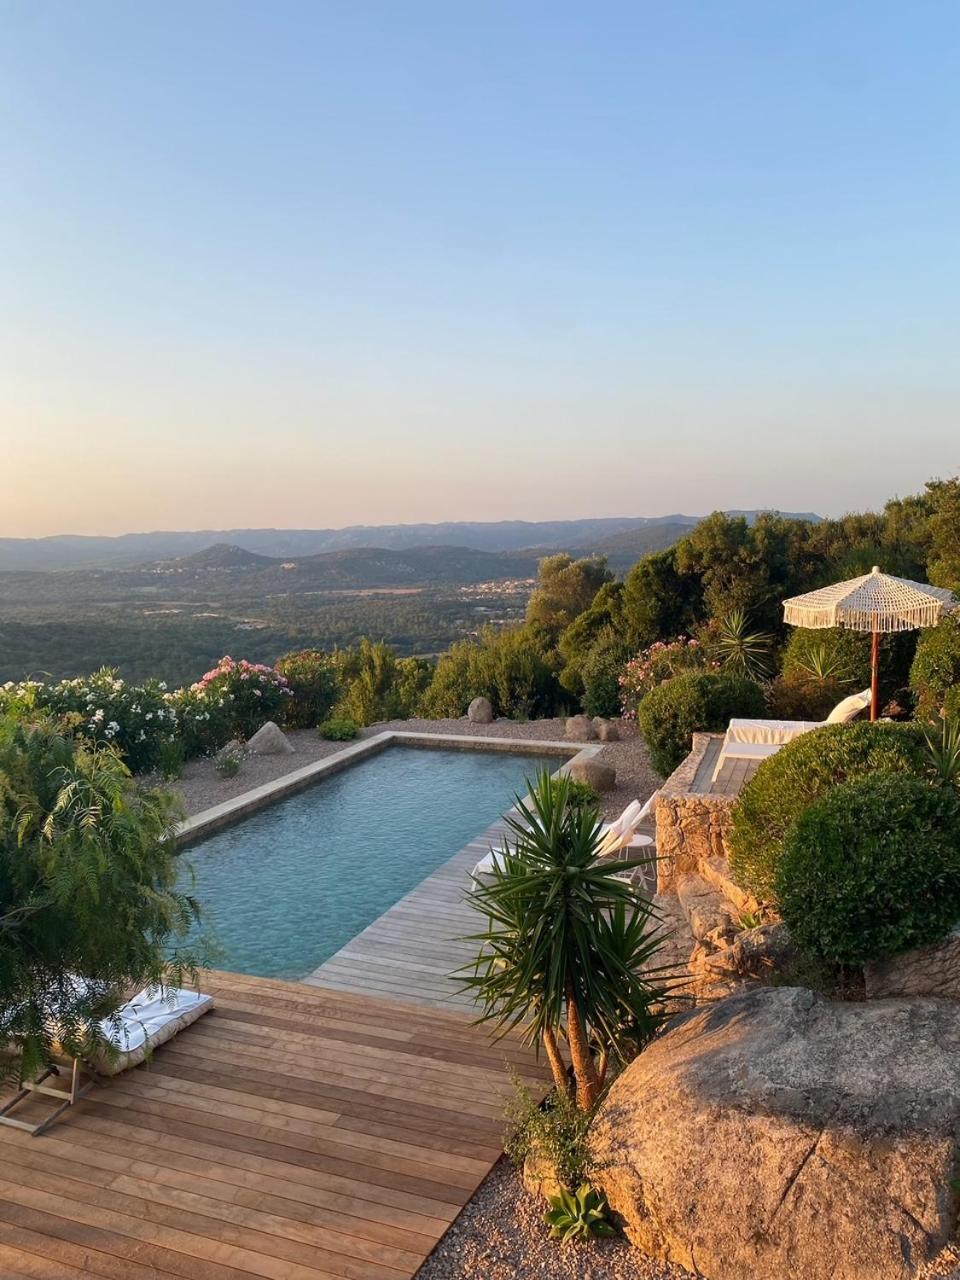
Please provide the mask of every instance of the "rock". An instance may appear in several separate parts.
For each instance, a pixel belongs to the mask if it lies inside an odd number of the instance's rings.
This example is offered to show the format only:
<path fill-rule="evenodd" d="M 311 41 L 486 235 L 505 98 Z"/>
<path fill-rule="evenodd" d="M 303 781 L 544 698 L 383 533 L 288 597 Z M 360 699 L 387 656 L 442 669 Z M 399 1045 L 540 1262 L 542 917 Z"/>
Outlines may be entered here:
<path fill-rule="evenodd" d="M 530 1194 L 547 1200 L 551 1197 L 558 1195 L 562 1187 L 557 1175 L 554 1163 L 547 1156 L 533 1150 L 524 1161 L 522 1171 L 522 1181 L 525 1188 Z"/>
<path fill-rule="evenodd" d="M 909 1280 L 946 1242 L 956 1221 L 957 1142 L 960 1138 L 960 1019 L 952 1002 L 914 999 L 855 1003 L 830 1002 L 803 989 L 760 987 L 683 1015 L 615 1081 L 593 1127 L 594 1180 L 625 1221 L 628 1236 L 641 1250 L 717 1280 Z"/>
<path fill-rule="evenodd" d="M 597 734 L 593 722 L 590 718 L 584 715 L 576 715 L 566 720 L 565 735 L 568 740 L 579 741 L 596 741 Z"/>
<path fill-rule="evenodd" d="M 732 959 L 740 976 L 769 982 L 776 973 L 781 972 L 797 958 L 797 949 L 786 925 L 782 922 L 777 921 L 761 925 L 738 934 L 731 947 Z"/>
<path fill-rule="evenodd" d="M 473 699 L 468 708 L 467 717 L 470 722 L 480 724 L 488 724 L 494 721 L 493 707 L 489 699 L 481 696 Z"/>
<path fill-rule="evenodd" d="M 274 722 L 268 721 L 247 741 L 247 750 L 251 753 L 257 755 L 286 754 L 293 754 L 296 750 L 281 730 Z"/>
<path fill-rule="evenodd" d="M 574 761 L 569 768 L 569 776 L 576 781 L 587 783 L 597 791 L 601 793 L 613 790 L 616 785 L 616 773 L 615 769 L 594 759 L 588 759 L 581 761 Z"/>
<path fill-rule="evenodd" d="M 608 721 L 604 721 L 600 724 L 595 726 L 598 739 L 602 742 L 615 742 L 620 740 L 620 735 L 618 727 L 615 723 Z"/>
<path fill-rule="evenodd" d="M 676 893 L 695 939 L 702 941 L 718 930 L 722 930 L 730 942 L 738 931 L 732 907 L 715 887 L 699 876 L 691 875 L 680 879 L 676 886 Z"/>
<path fill-rule="evenodd" d="M 908 951 L 879 962 L 870 963 L 864 967 L 866 994 L 868 999 L 901 996 L 932 996 L 960 1002 L 960 925 L 944 941 Z"/>

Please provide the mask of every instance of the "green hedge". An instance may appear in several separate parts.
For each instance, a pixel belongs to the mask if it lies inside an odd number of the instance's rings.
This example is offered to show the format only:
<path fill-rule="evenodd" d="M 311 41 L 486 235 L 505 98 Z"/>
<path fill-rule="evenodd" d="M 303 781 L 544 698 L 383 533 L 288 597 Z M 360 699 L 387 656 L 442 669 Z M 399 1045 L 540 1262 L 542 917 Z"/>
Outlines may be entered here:
<path fill-rule="evenodd" d="M 929 768 L 923 734 L 918 726 L 862 723 L 825 726 L 798 737 L 762 763 L 734 806 L 731 842 L 731 865 L 735 878 L 744 887 L 766 901 L 775 897 L 777 870 L 789 832 L 805 810 L 822 794 L 845 782 L 880 773 L 923 775 Z"/>
<path fill-rule="evenodd" d="M 718 732 L 725 730 L 732 717 L 762 717 L 765 713 L 764 695 L 759 685 L 748 679 L 709 673 L 690 673 L 675 677 L 652 689 L 642 700 L 638 713 L 638 722 L 649 749 L 652 764 L 664 777 L 672 772 L 690 751 L 692 734 L 699 731 Z"/>
<path fill-rule="evenodd" d="M 777 872 L 776 887 L 782 915 L 796 943 L 809 954 L 834 963 L 857 965 L 942 939 L 960 919 L 960 797 L 953 788 L 902 775 L 880 774 L 834 787 L 803 813 L 789 834 Z"/>
<path fill-rule="evenodd" d="M 924 717 L 934 717 L 943 706 L 949 689 L 960 683 L 960 616 L 950 615 L 934 627 L 924 629 L 920 637 L 910 674 L 910 683 L 918 698 L 917 715 Z"/>

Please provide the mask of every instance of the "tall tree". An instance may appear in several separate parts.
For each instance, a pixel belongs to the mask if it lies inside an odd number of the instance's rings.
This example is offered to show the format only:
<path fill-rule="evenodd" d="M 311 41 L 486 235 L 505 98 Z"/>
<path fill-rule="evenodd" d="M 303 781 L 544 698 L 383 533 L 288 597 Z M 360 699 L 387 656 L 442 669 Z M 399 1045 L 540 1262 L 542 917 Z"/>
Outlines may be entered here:
<path fill-rule="evenodd" d="M 542 559 L 539 565 L 538 582 L 529 602 L 527 612 L 527 623 L 548 637 L 551 644 L 555 643 L 564 629 L 568 627 L 576 617 L 588 609 L 601 587 L 612 579 L 605 557 L 599 556 L 576 559 L 565 552 Z"/>

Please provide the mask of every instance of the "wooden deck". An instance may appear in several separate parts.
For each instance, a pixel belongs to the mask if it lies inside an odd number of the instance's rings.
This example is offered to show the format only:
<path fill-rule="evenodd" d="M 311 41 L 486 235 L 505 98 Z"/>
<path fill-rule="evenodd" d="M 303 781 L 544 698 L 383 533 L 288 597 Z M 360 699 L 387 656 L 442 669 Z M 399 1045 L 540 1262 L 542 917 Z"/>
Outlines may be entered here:
<path fill-rule="evenodd" d="M 460 940 L 466 935 L 477 933 L 484 923 L 465 900 L 473 868 L 493 845 L 499 847 L 507 827 L 502 818 L 460 851 L 313 972 L 305 981 L 329 988 L 405 1000 L 434 1007 L 472 1011 L 472 998 L 449 976 L 475 957 L 478 946 Z"/>
<path fill-rule="evenodd" d="M 215 972 L 203 985 L 216 995 L 217 1008 L 157 1051 L 152 1061 L 99 1087 L 40 1138 L 0 1127 L 0 1277 L 62 1280 L 185 1277 L 189 1280 L 340 1280 L 405 1280 L 413 1275 L 500 1154 L 507 1060 L 536 1087 L 546 1078 L 527 1051 L 510 1042 L 495 1046 L 459 1014 L 285 982 Z"/>
<path fill-rule="evenodd" d="M 697 771 L 691 790 L 696 793 L 724 795 L 735 797 L 756 772 L 759 765 L 759 761 L 743 759 L 726 759 L 716 780 L 711 780 L 723 738 L 718 735 L 709 745 Z"/>

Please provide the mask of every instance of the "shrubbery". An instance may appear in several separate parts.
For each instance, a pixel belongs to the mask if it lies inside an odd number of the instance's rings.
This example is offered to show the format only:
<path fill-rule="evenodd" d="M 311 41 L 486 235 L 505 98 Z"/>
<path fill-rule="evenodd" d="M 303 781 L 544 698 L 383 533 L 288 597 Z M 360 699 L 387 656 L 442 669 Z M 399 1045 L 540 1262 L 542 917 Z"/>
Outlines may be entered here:
<path fill-rule="evenodd" d="M 399 713 L 397 686 L 398 664 L 394 650 L 383 642 L 373 642 L 364 637 L 356 648 L 338 650 L 334 656 L 342 689 L 341 696 L 334 709 L 335 717 L 351 719 L 359 725 L 365 726 L 380 721 L 392 719 Z"/>
<path fill-rule="evenodd" d="M 101 1019 L 115 1011 L 127 992 L 165 977 L 175 986 L 184 980 L 175 961 L 179 940 L 198 915 L 195 901 L 175 890 L 179 862 L 171 833 L 176 814 L 171 797 L 134 784 L 115 751 L 81 741 L 54 722 L 35 714 L 29 720 L 0 715 L 0 1044 L 15 1042 L 23 1047 L 22 1065 L 12 1054 L 0 1055 L 0 1080 L 21 1066 L 27 1079 L 49 1063 L 54 1033 L 70 1053 L 88 1051 Z M 86 986 L 78 987 L 76 975 L 82 973 Z M 180 953 L 180 958 L 192 969 L 192 959 Z"/>
<path fill-rule="evenodd" d="M 776 719 L 818 722 L 824 720 L 838 703 L 850 693 L 850 687 L 830 677 L 819 678 L 796 671 L 788 675 L 782 675 L 771 680 L 764 687 L 770 717 Z"/>
<path fill-rule="evenodd" d="M 918 698 L 917 715 L 930 718 L 943 707 L 948 690 L 960 683 L 960 616 L 953 614 L 946 617 L 935 627 L 926 628 L 921 634 L 910 674 L 910 683 Z"/>
<path fill-rule="evenodd" d="M 929 769 L 923 734 L 917 726 L 862 723 L 824 726 L 795 738 L 762 764 L 742 792 L 733 810 L 733 827 L 730 839 L 732 871 L 740 884 L 763 900 L 775 898 L 777 873 L 787 836 L 804 811 L 823 793 L 843 783 L 878 773 L 924 775 Z"/>
<path fill-rule="evenodd" d="M 642 650 L 625 665 L 620 678 L 622 710 L 625 718 L 631 719 L 636 716 L 641 702 L 651 690 L 685 672 L 705 670 L 709 658 L 704 648 L 697 639 L 679 636 L 671 641 L 658 641 Z"/>
<path fill-rule="evenodd" d="M 233 696 L 223 688 L 194 685 L 176 691 L 168 696 L 170 703 L 176 711 L 178 719 L 178 729 L 186 760 L 214 754 L 233 737 Z"/>
<path fill-rule="evenodd" d="M 491 701 L 495 715 L 521 719 L 553 715 L 564 697 L 554 671 L 533 635 L 525 628 L 497 631 L 489 627 L 483 632 L 480 642 L 464 641 L 456 643 L 439 659 L 431 682 L 421 702 L 422 714 L 432 718 L 457 717 L 464 715 L 471 701 L 482 695 Z"/>
<path fill-rule="evenodd" d="M 789 832 L 776 875 L 776 892 L 783 917 L 797 943 L 808 953 L 836 964 L 857 965 L 943 938 L 960 919 L 960 797 L 953 788 L 905 776 L 879 774 L 835 787 L 806 810 Z"/>
<path fill-rule="evenodd" d="M 291 695 L 285 707 L 285 724 L 294 728 L 313 728 L 325 719 L 336 702 L 339 692 L 339 681 L 335 661 L 321 649 L 306 649 L 289 653 L 280 658 L 275 668 L 287 682 Z"/>
<path fill-rule="evenodd" d="M 581 670 L 583 687 L 582 706 L 584 713 L 590 716 L 616 717 L 620 715 L 621 675 L 629 653 L 619 635 L 611 626 L 602 632 L 584 660 Z"/>
<path fill-rule="evenodd" d="M 46 711 L 77 736 L 99 745 L 112 745 L 120 752 L 132 773 L 143 773 L 159 766 L 164 747 L 177 737 L 178 714 L 166 697 L 164 684 L 151 680 L 142 685 L 126 684 L 112 669 L 104 668 L 92 675 L 48 684 L 33 681 L 7 685 L 0 693 L 0 704 L 14 714 L 23 715 L 33 708 Z"/>
<path fill-rule="evenodd" d="M 322 738 L 333 741 L 345 741 L 354 739 L 358 736 L 359 728 L 355 721 L 346 717 L 331 717 L 320 724 L 318 731 Z"/>
<path fill-rule="evenodd" d="M 214 699 L 229 698 L 230 736 L 245 740 L 252 736 L 268 720 L 278 721 L 284 718 L 287 705 L 292 696 L 287 680 L 272 666 L 251 663 L 244 659 L 238 661 L 229 656 L 223 656 L 215 668 L 209 671 L 192 687 L 192 691 Z"/>
<path fill-rule="evenodd" d="M 651 690 L 641 701 L 638 718 L 654 766 L 664 777 L 675 769 L 690 751 L 692 733 L 700 731 L 718 732 L 725 729 L 732 717 L 762 717 L 765 713 L 763 690 L 754 682 L 743 678 L 711 673 L 689 673 L 678 676 Z"/>

